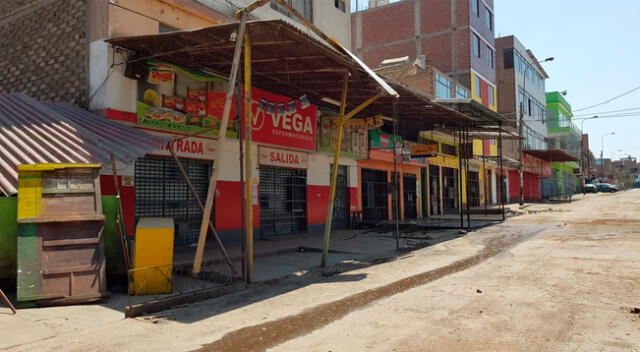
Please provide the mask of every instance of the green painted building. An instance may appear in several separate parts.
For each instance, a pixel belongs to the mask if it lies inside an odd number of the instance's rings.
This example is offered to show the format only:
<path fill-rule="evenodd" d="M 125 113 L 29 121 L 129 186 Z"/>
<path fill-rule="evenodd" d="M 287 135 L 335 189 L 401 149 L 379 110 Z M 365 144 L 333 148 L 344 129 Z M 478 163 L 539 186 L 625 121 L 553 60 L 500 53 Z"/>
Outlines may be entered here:
<path fill-rule="evenodd" d="M 558 149 L 563 151 L 579 160 L 581 157 L 581 143 L 582 133 L 572 121 L 573 116 L 570 105 L 560 92 L 546 92 L 547 114 L 548 143 L 549 149 Z M 552 162 L 553 181 L 552 192 L 567 195 L 575 193 L 581 182 L 579 177 L 580 173 L 580 166 L 579 162 Z"/>

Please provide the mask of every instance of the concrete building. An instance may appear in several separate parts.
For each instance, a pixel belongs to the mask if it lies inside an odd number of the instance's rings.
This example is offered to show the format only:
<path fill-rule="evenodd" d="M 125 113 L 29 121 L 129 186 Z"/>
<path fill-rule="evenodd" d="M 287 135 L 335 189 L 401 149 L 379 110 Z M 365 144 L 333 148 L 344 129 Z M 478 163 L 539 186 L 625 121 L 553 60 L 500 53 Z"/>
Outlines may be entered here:
<path fill-rule="evenodd" d="M 70 102 L 85 107 L 99 108 L 105 105 L 104 98 L 97 96 L 107 94 L 98 90 L 111 68 L 112 55 L 102 40 L 109 37 L 132 35 L 155 34 L 168 31 L 197 28 L 234 21 L 233 14 L 238 10 L 252 1 L 248 0 L 218 1 L 214 0 L 90 0 L 64 0 L 52 1 L 30 0 L 2 0 L 0 4 L 0 45 L 3 49 L 0 65 L 0 93 L 13 92 L 22 92 L 39 99 Z M 336 38 L 346 47 L 350 47 L 350 25 L 349 0 L 335 0 L 328 7 L 324 1 L 298 0 L 289 0 L 290 4 L 307 16 L 324 32 Z M 253 14 L 253 19 L 289 18 L 273 4 L 262 7 Z M 119 94 L 116 90 L 108 94 Z M 116 65 L 115 70 L 123 68 Z"/>
<path fill-rule="evenodd" d="M 520 123 L 520 114 L 524 115 L 523 135 L 525 139 L 523 145 L 523 150 L 535 150 L 542 151 L 547 150 L 547 125 L 545 120 L 546 110 L 545 81 L 549 76 L 538 62 L 536 56 L 529 50 L 514 36 L 507 36 L 496 39 L 497 60 L 498 112 Z M 524 153 L 524 195 L 526 199 L 535 200 L 540 200 L 542 196 L 541 189 L 541 179 L 550 175 L 549 163 L 531 154 Z M 510 199 L 514 200 L 519 198 L 520 191 L 518 170 L 509 171 Z M 504 143 L 504 157 L 519 161 L 520 157 L 519 142 L 514 140 Z"/>
<path fill-rule="evenodd" d="M 0 93 L 21 92 L 38 99 L 71 102 L 109 118 L 161 135 L 190 133 L 188 123 L 178 123 L 173 126 L 145 120 L 146 107 L 166 108 L 172 98 L 181 99 L 193 95 L 208 102 L 217 101 L 214 94 L 225 91 L 226 81 L 198 72 L 194 72 L 158 62 L 145 62 L 146 69 L 163 69 L 173 72 L 170 84 L 157 84 L 128 72 L 127 52 L 112 49 L 103 39 L 123 36 L 150 35 L 178 30 L 193 29 L 236 21 L 232 14 L 252 1 L 248 0 L 220 1 L 196 0 L 73 0 L 43 1 L 7 0 L 0 3 L 0 46 L 4 48 L 0 65 Z M 173 216 L 176 223 L 176 243 L 192 244 L 198 231 L 201 212 L 189 194 L 183 180 L 176 176 L 177 167 L 165 148 L 154 152 L 132 164 L 119 167 L 123 205 L 128 233 L 134 233 L 135 219 L 141 216 Z M 223 236 L 234 239 L 240 226 L 238 194 L 240 187 L 238 167 L 225 167 L 225 162 L 238 162 L 237 142 L 229 141 L 223 145 L 218 144 L 214 133 L 186 138 L 173 147 L 192 176 L 192 181 L 199 190 L 206 191 L 208 175 L 217 147 L 229 152 L 221 162 L 221 171 L 213 222 Z M 273 173 L 260 174 L 261 190 L 280 195 L 296 195 L 298 203 L 305 213 L 278 217 L 278 234 L 318 230 L 325 221 L 326 198 L 316 199 L 328 193 L 330 158 L 329 153 L 321 152 L 307 164 L 316 172 L 306 175 L 306 161 L 304 170 L 274 168 Z M 326 33 L 349 46 L 350 32 L 349 1 L 334 1 L 330 3 L 307 0 L 289 0 L 290 4 Z M 350 211 L 360 203 L 357 196 L 358 170 L 355 158 L 342 158 L 337 222 L 345 226 Z M 303 31 L 310 32 L 274 4 L 268 4 L 252 13 L 252 19 L 283 19 L 295 24 Z M 277 187 L 292 189 L 298 185 L 284 185 L 266 181 L 269 177 L 280 176 L 284 173 L 292 180 L 304 182 L 305 186 L 288 193 Z M 316 151 L 315 137 L 323 128 L 318 121 L 311 124 L 312 141 L 308 146 L 292 143 L 298 150 L 284 152 L 293 155 L 301 149 Z M 103 195 L 114 193 L 113 178 L 104 168 L 101 177 Z M 271 100 L 284 99 L 287 104 L 299 97 L 287 98 L 271 95 Z M 284 137 L 271 144 L 287 147 Z M 318 117 L 310 112 L 309 119 L 315 122 Z M 313 201 L 308 208 L 304 205 L 307 198 Z M 256 148 L 254 160 L 259 160 Z M 280 208 L 288 210 L 282 201 Z"/>
<path fill-rule="evenodd" d="M 581 139 L 582 133 L 576 125 L 571 120 L 573 116 L 570 105 L 560 92 L 546 92 L 547 111 L 548 143 L 550 149 L 559 149 L 579 160 L 581 159 L 582 150 Z M 582 165 L 578 162 L 552 162 L 553 181 L 557 186 L 557 190 L 563 194 L 574 194 L 582 182 L 579 177 L 582 173 L 580 169 Z"/>
<path fill-rule="evenodd" d="M 385 59 L 407 56 L 416 58 L 425 55 L 428 64 L 438 69 L 470 90 L 471 98 L 497 112 L 497 98 L 495 61 L 495 44 L 493 0 L 405 0 L 352 13 L 352 48 L 370 67 L 376 67 Z"/>

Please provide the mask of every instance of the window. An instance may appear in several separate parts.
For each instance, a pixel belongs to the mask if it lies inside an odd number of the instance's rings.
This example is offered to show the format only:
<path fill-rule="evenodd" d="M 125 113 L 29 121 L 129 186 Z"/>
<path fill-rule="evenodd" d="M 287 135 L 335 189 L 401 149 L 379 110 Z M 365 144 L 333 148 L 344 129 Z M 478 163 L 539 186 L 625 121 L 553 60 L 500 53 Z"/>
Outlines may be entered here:
<path fill-rule="evenodd" d="M 312 0 L 285 0 L 287 3 L 301 14 L 309 21 L 313 22 Z M 272 0 L 270 4 L 271 8 L 290 18 L 292 17 L 287 10 L 278 5 L 276 1 Z"/>
<path fill-rule="evenodd" d="M 504 69 L 510 69 L 514 68 L 514 53 L 513 49 L 506 49 L 503 51 L 503 55 Z"/>
<path fill-rule="evenodd" d="M 486 7 L 485 8 L 485 23 L 490 30 L 493 31 L 493 15 L 490 10 Z"/>
<path fill-rule="evenodd" d="M 457 155 L 455 146 L 444 143 L 441 143 L 441 149 L 443 154 L 445 154 L 455 156 Z"/>
<path fill-rule="evenodd" d="M 441 98 L 446 99 L 451 98 L 452 85 L 450 80 L 446 78 L 439 74 L 436 74 L 436 98 Z"/>
<path fill-rule="evenodd" d="M 464 99 L 469 98 L 469 92 L 464 87 L 460 86 L 456 86 L 456 98 L 462 98 Z"/>
<path fill-rule="evenodd" d="M 478 76 L 474 76 L 474 80 L 473 84 L 474 84 L 475 95 L 479 98 L 481 98 L 481 88 L 480 79 Z"/>
<path fill-rule="evenodd" d="M 495 67 L 494 54 L 494 52 L 492 48 L 487 45 L 486 50 L 487 55 L 486 56 L 487 62 L 490 67 L 493 68 Z"/>
<path fill-rule="evenodd" d="M 488 88 L 488 95 L 489 105 L 491 105 L 491 106 L 495 105 L 495 100 L 494 96 L 495 92 L 494 91 L 494 87 L 490 86 Z"/>
<path fill-rule="evenodd" d="M 345 12 L 345 0 L 334 0 L 334 6 L 338 9 L 343 12 Z"/>
<path fill-rule="evenodd" d="M 472 34 L 472 51 L 473 55 L 477 57 L 481 57 L 480 46 L 480 39 L 476 34 Z"/>
<path fill-rule="evenodd" d="M 479 9 L 479 1 L 481 0 L 471 0 L 471 7 L 472 13 L 478 17 L 480 16 Z"/>

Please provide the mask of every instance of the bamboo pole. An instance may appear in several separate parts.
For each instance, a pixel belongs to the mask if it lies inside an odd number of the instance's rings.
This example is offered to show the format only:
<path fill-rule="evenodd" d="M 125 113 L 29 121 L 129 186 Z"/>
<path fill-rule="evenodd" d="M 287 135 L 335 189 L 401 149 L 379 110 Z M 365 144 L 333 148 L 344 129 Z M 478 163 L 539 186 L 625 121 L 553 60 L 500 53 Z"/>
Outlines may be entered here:
<path fill-rule="evenodd" d="M 245 152 L 246 150 L 244 172 L 245 170 L 245 211 L 246 227 L 245 231 L 246 235 L 245 243 L 247 252 L 245 256 L 246 282 L 251 283 L 253 275 L 254 244 L 253 243 L 253 186 L 252 143 L 251 139 L 252 129 L 251 92 L 252 83 L 251 76 L 251 42 L 248 34 L 244 33 L 244 102 Z"/>
<path fill-rule="evenodd" d="M 330 188 L 330 197 L 327 210 L 324 233 L 324 241 L 321 266 L 326 268 L 327 264 L 327 260 L 330 243 L 331 231 L 335 196 L 337 185 L 337 175 L 339 167 L 339 162 L 341 150 L 345 120 L 343 120 L 345 114 L 348 89 L 348 74 L 346 74 L 342 86 L 341 103 L 340 107 L 338 124 L 337 139 L 334 149 L 334 154 L 332 168 Z"/>
<path fill-rule="evenodd" d="M 202 263 L 206 241 L 206 237 L 212 210 L 216 187 L 223 154 L 223 150 L 231 108 L 233 95 L 241 56 L 242 42 L 244 36 L 248 14 L 248 12 L 243 12 L 236 39 L 234 57 L 232 63 L 232 67 L 228 84 L 229 86 L 226 96 L 215 156 L 214 163 L 212 166 L 212 174 L 210 178 L 208 188 L 199 235 L 193 266 L 192 273 L 195 277 L 201 270 Z"/>

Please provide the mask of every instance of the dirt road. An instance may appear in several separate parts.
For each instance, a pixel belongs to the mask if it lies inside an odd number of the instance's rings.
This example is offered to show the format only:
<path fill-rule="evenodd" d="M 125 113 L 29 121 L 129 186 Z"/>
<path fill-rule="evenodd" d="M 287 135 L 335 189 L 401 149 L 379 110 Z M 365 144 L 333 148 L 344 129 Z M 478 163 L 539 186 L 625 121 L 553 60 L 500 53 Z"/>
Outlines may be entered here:
<path fill-rule="evenodd" d="M 393 261 L 373 266 L 353 266 L 352 270 L 327 278 L 311 276 L 258 287 L 251 290 L 138 319 L 112 319 L 118 312 L 108 307 L 92 306 L 61 307 L 44 310 L 24 310 L 14 317 L 0 311 L 0 350 L 17 351 L 193 351 L 522 351 L 640 351 L 640 315 L 631 313 L 632 308 L 640 306 L 640 190 L 612 194 L 595 194 L 573 204 L 533 206 L 529 214 L 510 219 L 506 223 L 474 232 L 460 238 L 409 253 Z"/>
<path fill-rule="evenodd" d="M 560 211 L 521 217 L 508 222 L 512 226 L 535 224 L 551 226 L 534 239 L 526 242 L 472 268 L 384 299 L 313 332 L 275 347 L 271 351 L 640 351 L 640 316 L 630 312 L 640 305 L 640 190 L 615 195 L 601 194 L 590 196 L 588 200 L 555 208 Z"/>

